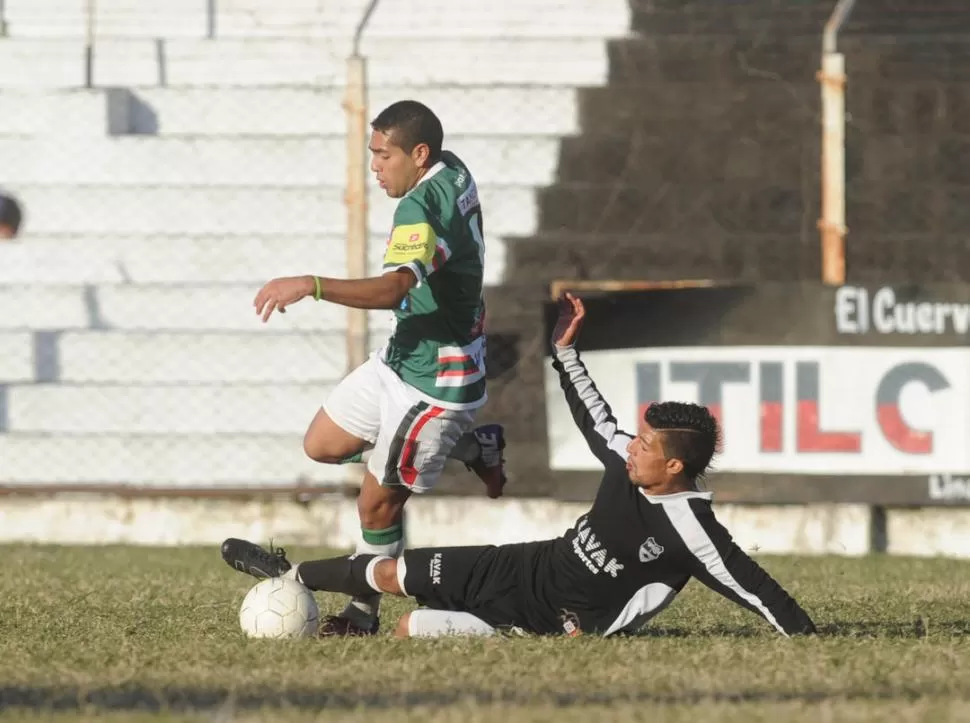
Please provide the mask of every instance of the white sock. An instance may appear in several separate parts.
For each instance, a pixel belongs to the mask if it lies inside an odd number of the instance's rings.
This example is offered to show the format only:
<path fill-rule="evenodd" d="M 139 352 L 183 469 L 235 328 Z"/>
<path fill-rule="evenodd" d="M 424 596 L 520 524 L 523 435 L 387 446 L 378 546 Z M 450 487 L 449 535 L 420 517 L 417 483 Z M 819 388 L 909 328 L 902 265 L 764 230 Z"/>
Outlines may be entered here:
<path fill-rule="evenodd" d="M 382 593 L 377 593 L 373 595 L 353 597 L 342 614 L 361 626 L 368 626 L 379 614 Z M 356 554 L 369 554 L 392 558 L 398 558 L 403 551 L 404 545 L 403 539 L 385 544 L 375 544 L 366 542 L 362 539 L 357 543 Z"/>

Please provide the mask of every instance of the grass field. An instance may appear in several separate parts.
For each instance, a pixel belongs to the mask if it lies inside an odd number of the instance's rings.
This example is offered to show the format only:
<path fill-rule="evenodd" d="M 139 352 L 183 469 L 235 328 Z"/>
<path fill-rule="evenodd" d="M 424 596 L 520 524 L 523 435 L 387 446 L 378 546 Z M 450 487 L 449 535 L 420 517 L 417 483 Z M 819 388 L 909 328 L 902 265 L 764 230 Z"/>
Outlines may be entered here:
<path fill-rule="evenodd" d="M 7 565 L 0 588 L 0 720 L 113 721 L 298 721 L 325 720 L 394 721 L 659 721 L 938 721 L 970 719 L 970 562 L 877 557 L 868 559 L 761 557 L 762 564 L 801 601 L 823 631 L 817 638 L 787 640 L 770 631 L 766 623 L 693 583 L 642 635 L 610 640 L 587 638 L 399 641 L 383 634 L 377 639 L 266 641 L 244 639 L 236 622 L 237 608 L 252 580 L 229 570 L 213 549 L 0 547 Z M 386 598 L 384 620 L 386 630 L 410 604 Z M 337 610 L 340 599 L 319 596 L 324 612 Z M 291 559 L 301 559 L 321 551 L 291 550 Z"/>

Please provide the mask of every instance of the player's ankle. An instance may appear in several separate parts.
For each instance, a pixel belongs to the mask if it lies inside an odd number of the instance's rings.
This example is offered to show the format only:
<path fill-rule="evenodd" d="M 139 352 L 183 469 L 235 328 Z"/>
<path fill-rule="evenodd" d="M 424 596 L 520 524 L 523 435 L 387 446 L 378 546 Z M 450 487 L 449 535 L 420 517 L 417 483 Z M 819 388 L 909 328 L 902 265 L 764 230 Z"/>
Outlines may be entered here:
<path fill-rule="evenodd" d="M 355 598 L 349 602 L 341 616 L 346 618 L 359 627 L 364 628 L 370 627 L 379 616 L 380 600 L 380 593 L 373 596 Z"/>

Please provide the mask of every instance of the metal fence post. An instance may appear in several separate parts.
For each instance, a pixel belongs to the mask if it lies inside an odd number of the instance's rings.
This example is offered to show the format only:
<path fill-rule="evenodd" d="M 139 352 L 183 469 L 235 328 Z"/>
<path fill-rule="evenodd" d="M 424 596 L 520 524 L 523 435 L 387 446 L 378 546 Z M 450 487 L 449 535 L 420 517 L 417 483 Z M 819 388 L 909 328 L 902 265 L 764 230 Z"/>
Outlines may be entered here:
<path fill-rule="evenodd" d="M 845 238 L 847 231 L 845 220 L 845 140 L 844 136 L 845 116 L 844 104 L 846 80 L 843 55 L 836 50 L 837 33 L 853 8 L 856 0 L 839 0 L 824 28 L 821 67 L 817 75 L 821 90 L 822 153 L 821 164 L 821 217 L 818 223 L 821 236 L 822 258 L 822 280 L 824 284 L 839 285 L 845 283 Z"/>
<path fill-rule="evenodd" d="M 89 89 L 93 87 L 94 83 L 94 70 L 93 66 L 94 60 L 95 24 L 96 0 L 87 0 L 86 5 L 85 32 L 85 87 Z"/>
<path fill-rule="evenodd" d="M 359 54 L 359 45 L 363 30 L 379 0 L 371 0 L 357 27 L 353 42 L 352 52 L 347 62 L 347 82 L 344 106 L 347 118 L 347 180 L 346 199 L 347 209 L 346 263 L 348 278 L 363 278 L 367 272 L 369 233 L 366 177 L 367 117 L 367 91 L 366 60 Z M 367 310 L 347 308 L 347 354 L 348 372 L 363 363 L 366 359 L 370 347 Z"/>

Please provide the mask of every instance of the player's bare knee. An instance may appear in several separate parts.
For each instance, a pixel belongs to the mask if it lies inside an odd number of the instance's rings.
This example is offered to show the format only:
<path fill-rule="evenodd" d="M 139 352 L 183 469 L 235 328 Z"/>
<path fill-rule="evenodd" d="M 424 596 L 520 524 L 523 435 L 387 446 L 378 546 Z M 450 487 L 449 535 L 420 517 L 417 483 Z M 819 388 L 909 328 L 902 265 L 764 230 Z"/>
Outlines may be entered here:
<path fill-rule="evenodd" d="M 324 464 L 336 464 L 340 462 L 342 458 L 337 457 L 326 452 L 325 448 L 322 448 L 318 441 L 310 438 L 309 433 L 305 436 L 303 446 L 305 454 L 312 460 Z"/>
<path fill-rule="evenodd" d="M 365 445 L 364 440 L 359 439 L 340 427 L 321 409 L 317 413 L 308 428 L 304 436 L 303 443 L 304 452 L 309 458 L 321 463 L 337 464 L 362 451 Z"/>
<path fill-rule="evenodd" d="M 358 514 L 361 525 L 364 529 L 381 530 L 392 526 L 398 521 L 399 511 L 388 505 L 383 501 L 361 496 L 357 500 Z"/>
<path fill-rule="evenodd" d="M 380 561 L 375 567 L 374 572 L 375 583 L 383 592 L 399 596 L 404 596 L 398 580 L 398 561 L 394 559 Z"/>
<path fill-rule="evenodd" d="M 409 626 L 410 628 L 410 617 L 411 613 L 407 613 L 399 619 L 394 631 L 394 637 L 399 638 L 406 638 L 410 637 Z"/>
<path fill-rule="evenodd" d="M 340 455 L 342 445 L 338 444 L 339 440 L 334 440 L 326 436 L 312 425 L 305 434 L 303 442 L 303 448 L 306 455 L 311 459 L 319 463 L 336 464 L 342 461 L 345 456 L 349 456 L 352 452 L 346 455 Z"/>

